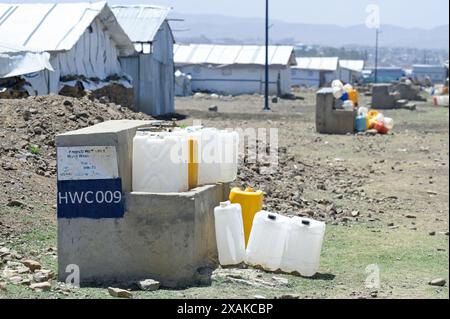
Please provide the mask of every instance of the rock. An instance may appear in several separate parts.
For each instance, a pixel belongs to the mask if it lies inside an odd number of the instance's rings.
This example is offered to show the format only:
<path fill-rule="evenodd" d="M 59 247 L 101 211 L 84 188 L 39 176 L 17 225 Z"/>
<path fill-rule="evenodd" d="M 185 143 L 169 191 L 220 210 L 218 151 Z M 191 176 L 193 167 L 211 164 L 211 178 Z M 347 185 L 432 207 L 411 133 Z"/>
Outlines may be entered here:
<path fill-rule="evenodd" d="M 276 104 L 277 102 L 278 104 L 279 99 L 278 101 L 278 97 L 273 97 L 272 99 L 272 103 Z"/>
<path fill-rule="evenodd" d="M 209 106 L 208 111 L 213 112 L 218 112 L 218 106 L 215 105 L 210 107 Z"/>
<path fill-rule="evenodd" d="M 30 289 L 37 291 L 49 291 L 51 288 L 51 284 L 48 282 L 43 282 L 41 283 L 36 283 L 29 285 Z"/>
<path fill-rule="evenodd" d="M 436 278 L 438 279 L 434 279 L 429 282 L 429 285 L 433 286 L 437 286 L 442 287 L 446 285 L 446 280 L 442 278 Z"/>
<path fill-rule="evenodd" d="M 26 261 L 22 261 L 23 265 L 27 267 L 33 272 L 36 270 L 42 269 L 40 268 L 42 267 L 41 264 L 39 262 L 32 260 L 24 260 Z"/>
<path fill-rule="evenodd" d="M 409 219 L 415 219 L 418 218 L 414 215 L 406 215 L 405 217 Z"/>
<path fill-rule="evenodd" d="M 435 236 L 436 234 L 436 232 L 434 231 L 432 231 L 430 232 L 429 233 L 430 236 Z"/>
<path fill-rule="evenodd" d="M 427 194 L 432 196 L 436 196 L 439 194 L 437 192 L 429 190 L 428 192 L 427 190 Z"/>
<path fill-rule="evenodd" d="M 139 289 L 140 289 L 144 291 L 155 291 L 159 289 L 160 287 L 160 283 L 157 281 L 150 279 L 146 279 L 148 280 L 139 281 L 138 284 Z"/>
<path fill-rule="evenodd" d="M 272 281 L 273 280 L 282 285 L 288 285 L 289 283 L 288 279 L 280 277 L 274 277 L 276 276 L 272 277 Z"/>
<path fill-rule="evenodd" d="M 133 294 L 130 292 L 126 290 L 118 288 L 109 287 L 108 290 L 109 294 L 113 297 L 118 298 L 124 298 L 129 299 L 133 297 Z"/>
<path fill-rule="evenodd" d="M 280 299 L 289 300 L 293 300 L 300 299 L 300 296 L 295 294 L 284 294 L 286 295 L 282 295 L 282 296 L 278 298 Z"/>
<path fill-rule="evenodd" d="M 260 295 L 256 295 L 255 294 L 254 299 L 261 300 L 267 299 L 265 298 L 267 297 Z"/>
<path fill-rule="evenodd" d="M 0 291 L 6 291 L 6 283 L 2 282 L 0 282 Z"/>
<path fill-rule="evenodd" d="M 23 279 L 21 276 L 14 276 L 9 278 L 10 283 L 13 283 L 11 284 L 17 285 L 21 283 Z"/>
<path fill-rule="evenodd" d="M 12 200 L 7 203 L 7 207 L 16 207 L 23 208 L 27 205 L 26 204 L 18 200 Z"/>
<path fill-rule="evenodd" d="M 352 217 L 358 217 L 360 213 L 358 212 L 360 211 L 352 211 L 351 213 Z"/>
<path fill-rule="evenodd" d="M 53 279 L 54 275 L 53 271 L 49 270 L 43 270 L 36 272 L 33 276 L 33 280 L 38 283 L 40 283 L 48 281 L 52 279 Z"/>

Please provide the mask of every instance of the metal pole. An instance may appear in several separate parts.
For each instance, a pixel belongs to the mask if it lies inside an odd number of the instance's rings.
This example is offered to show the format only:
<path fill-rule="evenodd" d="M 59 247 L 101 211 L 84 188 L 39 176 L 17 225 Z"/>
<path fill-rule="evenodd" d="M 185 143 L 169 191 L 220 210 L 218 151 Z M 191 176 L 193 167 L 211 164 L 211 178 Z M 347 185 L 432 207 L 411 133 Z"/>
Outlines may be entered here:
<path fill-rule="evenodd" d="M 266 0 L 266 22 L 265 29 L 266 27 L 265 38 L 265 47 L 266 45 L 265 51 L 266 49 L 265 56 L 265 103 L 264 110 L 270 110 L 269 101 L 269 0 Z"/>
<path fill-rule="evenodd" d="M 375 77 L 374 79 L 375 83 L 378 83 L 378 56 L 379 38 L 379 30 L 377 27 L 376 32 L 376 40 L 375 57 Z"/>

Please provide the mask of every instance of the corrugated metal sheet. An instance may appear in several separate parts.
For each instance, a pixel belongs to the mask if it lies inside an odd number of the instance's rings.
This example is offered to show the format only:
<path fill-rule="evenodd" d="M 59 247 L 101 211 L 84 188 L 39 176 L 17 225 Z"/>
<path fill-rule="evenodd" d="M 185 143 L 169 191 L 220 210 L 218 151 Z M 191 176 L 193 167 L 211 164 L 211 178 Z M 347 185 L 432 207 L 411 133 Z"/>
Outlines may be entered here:
<path fill-rule="evenodd" d="M 294 67 L 296 68 L 306 70 L 332 71 L 336 71 L 338 68 L 338 63 L 339 59 L 336 57 L 315 57 L 311 58 L 297 58 L 297 66 Z"/>
<path fill-rule="evenodd" d="M 174 50 L 174 56 L 175 64 L 182 65 L 202 64 L 219 65 L 230 65 L 234 64 L 249 65 L 265 65 L 265 46 L 250 46 L 228 45 L 202 45 L 192 44 L 190 45 L 175 45 Z M 270 65 L 296 65 L 294 48 L 290 46 L 269 46 L 269 59 Z"/>
<path fill-rule="evenodd" d="M 23 46 L 30 50 L 43 51 L 68 51 L 75 45 L 82 35 L 91 24 L 98 16 L 111 33 L 111 35 L 122 55 L 128 55 L 134 53 L 134 46 L 129 38 L 118 23 L 111 10 L 104 1 L 93 3 L 17 4 L 0 4 L 0 33 L 3 41 L 9 43 L 19 46 Z"/>
<path fill-rule="evenodd" d="M 45 70 L 53 70 L 49 60 L 50 56 L 47 52 L 41 53 L 29 52 L 24 48 L 0 43 L 0 78 L 5 78 L 23 75 Z"/>
<path fill-rule="evenodd" d="M 365 63 L 363 60 L 340 60 L 339 63 L 340 67 L 346 69 L 356 72 L 357 72 L 361 73 L 363 71 Z"/>
<path fill-rule="evenodd" d="M 173 8 L 147 5 L 114 5 L 112 9 L 120 24 L 133 42 L 153 42 L 156 35 L 172 9 Z"/>

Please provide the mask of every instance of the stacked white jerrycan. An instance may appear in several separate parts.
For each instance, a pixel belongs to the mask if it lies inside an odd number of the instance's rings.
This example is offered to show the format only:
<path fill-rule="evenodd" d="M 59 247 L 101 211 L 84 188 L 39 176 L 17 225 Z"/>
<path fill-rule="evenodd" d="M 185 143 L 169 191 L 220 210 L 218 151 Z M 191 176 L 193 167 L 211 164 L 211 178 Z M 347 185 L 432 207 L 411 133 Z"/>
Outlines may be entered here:
<path fill-rule="evenodd" d="M 144 131 L 138 131 L 133 142 L 133 166 L 132 181 L 133 191 L 137 192 L 160 193 L 164 193 L 183 192 L 188 190 L 188 159 L 186 154 L 188 153 L 188 145 L 185 138 L 169 133 L 155 133 Z"/>
<path fill-rule="evenodd" d="M 237 178 L 238 162 L 239 136 L 237 132 L 229 132 L 213 128 L 192 127 L 185 129 L 177 129 L 172 132 L 165 132 L 157 133 L 144 130 L 138 131 L 133 141 L 133 174 L 132 183 L 134 192 L 160 193 L 173 193 L 189 191 L 189 166 L 190 153 L 189 140 L 195 140 L 197 153 L 194 157 L 198 163 L 198 177 L 197 186 L 201 186 L 219 183 L 228 183 L 233 181 Z"/>
<path fill-rule="evenodd" d="M 204 185 L 213 184 L 219 182 L 225 183 L 234 181 L 237 177 L 238 163 L 238 153 L 239 137 L 237 132 L 230 132 L 223 130 L 218 130 L 214 128 L 203 128 L 198 126 L 196 127 L 190 127 L 186 129 L 188 137 L 197 141 L 197 157 L 199 166 L 198 169 L 198 185 Z"/>
<path fill-rule="evenodd" d="M 272 271 L 280 270 L 287 273 L 291 273 L 296 272 L 305 277 L 311 277 L 315 275 L 319 269 L 322 245 L 326 227 L 325 223 L 297 217 L 289 218 L 283 216 L 263 211 L 256 215 L 254 221 L 246 253 L 247 257 L 246 262 L 251 265 L 256 266 L 260 266 L 267 270 Z"/>
<path fill-rule="evenodd" d="M 232 204 L 229 202 L 224 202 L 220 204 L 220 206 L 215 208 L 214 214 L 215 218 L 215 223 L 216 239 L 220 264 L 224 266 L 238 265 L 245 261 L 245 244 L 243 223 L 241 206 L 238 204 Z"/>

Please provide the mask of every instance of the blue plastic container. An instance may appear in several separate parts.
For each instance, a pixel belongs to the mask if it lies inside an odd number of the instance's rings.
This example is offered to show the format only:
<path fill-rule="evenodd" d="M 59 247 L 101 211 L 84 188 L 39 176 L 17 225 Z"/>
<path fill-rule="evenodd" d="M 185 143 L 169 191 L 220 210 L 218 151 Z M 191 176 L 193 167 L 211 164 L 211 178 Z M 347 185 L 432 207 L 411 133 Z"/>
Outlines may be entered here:
<path fill-rule="evenodd" d="M 349 100 L 349 94 L 346 92 L 345 92 L 340 99 L 344 102 L 348 100 Z"/>
<path fill-rule="evenodd" d="M 359 132 L 365 132 L 367 127 L 366 121 L 366 117 L 361 116 L 357 116 L 359 117 L 356 117 L 356 131 Z"/>

